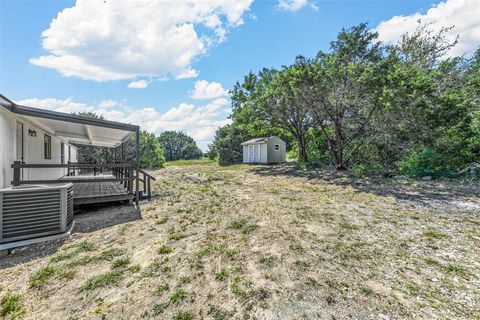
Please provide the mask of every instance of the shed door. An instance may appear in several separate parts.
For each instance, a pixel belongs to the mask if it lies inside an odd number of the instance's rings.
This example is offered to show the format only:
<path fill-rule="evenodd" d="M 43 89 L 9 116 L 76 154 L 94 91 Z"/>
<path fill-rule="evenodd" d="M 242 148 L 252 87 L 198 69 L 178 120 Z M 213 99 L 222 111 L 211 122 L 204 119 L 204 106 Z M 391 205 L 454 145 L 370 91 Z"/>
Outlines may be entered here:
<path fill-rule="evenodd" d="M 253 144 L 255 145 L 249 145 L 249 149 L 248 156 L 249 162 L 258 162 L 260 157 L 259 155 L 260 149 L 258 144 Z"/>

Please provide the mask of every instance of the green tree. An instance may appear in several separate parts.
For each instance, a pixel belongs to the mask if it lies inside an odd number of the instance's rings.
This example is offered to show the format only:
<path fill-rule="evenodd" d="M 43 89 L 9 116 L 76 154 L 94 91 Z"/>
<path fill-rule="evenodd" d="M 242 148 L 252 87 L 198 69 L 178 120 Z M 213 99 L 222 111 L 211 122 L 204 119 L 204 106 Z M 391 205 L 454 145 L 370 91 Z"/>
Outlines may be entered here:
<path fill-rule="evenodd" d="M 158 140 L 161 146 L 164 151 L 166 160 L 170 161 L 182 159 L 200 159 L 203 155 L 202 151 L 198 147 L 194 139 L 183 132 L 171 131 L 166 131 L 159 134 Z"/>
<path fill-rule="evenodd" d="M 162 167 L 165 160 L 164 154 L 159 142 L 155 135 L 142 130 L 140 138 L 140 155 L 141 153 L 140 162 L 140 167 L 149 169 Z"/>
<path fill-rule="evenodd" d="M 383 61 L 381 44 L 377 41 L 377 33 L 370 31 L 365 23 L 349 29 L 343 29 L 331 44 L 331 53 L 320 52 L 304 74 L 306 78 L 299 94 L 305 101 L 316 124 L 323 134 L 329 150 L 338 170 L 343 170 L 353 163 L 358 151 L 366 141 L 372 129 L 372 117 L 381 109 Z"/>

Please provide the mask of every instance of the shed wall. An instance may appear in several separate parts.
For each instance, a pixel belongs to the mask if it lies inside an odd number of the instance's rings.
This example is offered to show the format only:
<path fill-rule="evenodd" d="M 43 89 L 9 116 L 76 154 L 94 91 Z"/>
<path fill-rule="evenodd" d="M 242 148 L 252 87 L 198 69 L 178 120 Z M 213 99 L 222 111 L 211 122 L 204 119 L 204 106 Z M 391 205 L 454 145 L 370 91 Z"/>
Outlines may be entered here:
<path fill-rule="evenodd" d="M 267 154 L 268 152 L 268 163 L 281 163 L 286 161 L 286 144 L 284 141 L 277 137 L 271 137 L 273 138 L 269 139 L 266 145 L 268 149 Z M 275 150 L 275 145 L 279 145 L 279 150 Z"/>

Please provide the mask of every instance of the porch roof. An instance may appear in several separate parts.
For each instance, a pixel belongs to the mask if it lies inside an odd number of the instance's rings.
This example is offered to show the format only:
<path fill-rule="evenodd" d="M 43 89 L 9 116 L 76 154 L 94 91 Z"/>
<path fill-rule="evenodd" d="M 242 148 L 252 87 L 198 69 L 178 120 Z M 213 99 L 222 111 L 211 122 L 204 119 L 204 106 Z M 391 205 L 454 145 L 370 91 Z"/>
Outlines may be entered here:
<path fill-rule="evenodd" d="M 8 110 L 25 118 L 35 125 L 50 134 L 61 137 L 72 143 L 111 147 L 115 147 L 128 139 L 139 130 L 139 126 L 105 120 L 90 118 L 78 115 L 71 114 L 48 110 L 19 105 L 0 94 L 0 105 Z"/>

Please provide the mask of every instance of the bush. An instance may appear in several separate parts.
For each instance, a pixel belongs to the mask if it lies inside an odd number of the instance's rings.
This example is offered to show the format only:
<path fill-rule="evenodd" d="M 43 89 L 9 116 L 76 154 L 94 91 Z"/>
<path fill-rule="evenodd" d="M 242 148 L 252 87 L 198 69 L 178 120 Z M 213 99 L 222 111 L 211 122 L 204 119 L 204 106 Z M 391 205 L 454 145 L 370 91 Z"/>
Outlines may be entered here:
<path fill-rule="evenodd" d="M 447 176 L 454 176 L 454 170 L 450 168 L 445 165 L 445 159 L 443 159 L 442 155 L 435 150 L 431 149 L 425 149 L 421 151 L 411 155 L 401 162 L 400 167 L 400 172 L 403 174 L 414 177 L 419 177 L 430 176 L 434 177 Z"/>

